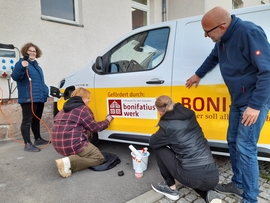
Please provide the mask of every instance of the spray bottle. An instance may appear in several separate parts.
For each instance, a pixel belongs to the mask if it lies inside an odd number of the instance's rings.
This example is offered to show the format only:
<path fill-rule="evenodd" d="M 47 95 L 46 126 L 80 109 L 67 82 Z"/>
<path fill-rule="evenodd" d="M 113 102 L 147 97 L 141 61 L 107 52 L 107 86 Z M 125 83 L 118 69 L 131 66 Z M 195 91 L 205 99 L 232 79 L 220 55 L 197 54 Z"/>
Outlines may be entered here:
<path fill-rule="evenodd" d="M 137 163 L 137 167 L 135 171 L 135 177 L 138 178 L 142 178 L 143 176 L 143 171 L 141 167 L 141 158 L 140 157 L 136 157 L 136 160 L 138 164 Z"/>
<path fill-rule="evenodd" d="M 148 152 L 148 148 L 146 147 L 145 146 L 142 150 L 142 154 L 143 156 L 147 156 Z"/>

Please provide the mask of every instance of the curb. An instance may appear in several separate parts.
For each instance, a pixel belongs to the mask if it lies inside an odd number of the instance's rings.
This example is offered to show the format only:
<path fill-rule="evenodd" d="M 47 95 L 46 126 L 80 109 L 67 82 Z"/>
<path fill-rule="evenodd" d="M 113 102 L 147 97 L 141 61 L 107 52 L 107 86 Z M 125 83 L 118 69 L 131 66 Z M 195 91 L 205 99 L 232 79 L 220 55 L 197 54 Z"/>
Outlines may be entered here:
<path fill-rule="evenodd" d="M 151 190 L 147 192 L 125 203 L 151 203 L 152 203 L 157 201 L 163 198 L 164 196 L 164 195 L 154 192 L 156 191 Z"/>

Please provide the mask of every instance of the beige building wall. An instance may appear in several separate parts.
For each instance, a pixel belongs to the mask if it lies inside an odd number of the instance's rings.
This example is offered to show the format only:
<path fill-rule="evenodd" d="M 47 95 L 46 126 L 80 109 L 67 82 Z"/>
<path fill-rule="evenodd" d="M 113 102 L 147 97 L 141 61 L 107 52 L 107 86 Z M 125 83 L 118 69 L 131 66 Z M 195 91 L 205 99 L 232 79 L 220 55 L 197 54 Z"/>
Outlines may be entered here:
<path fill-rule="evenodd" d="M 172 20 L 180 18 L 189 17 L 203 14 L 205 10 L 205 1 L 191 0 L 169 0 L 171 1 L 167 1 L 168 15 L 168 20 Z"/>
<path fill-rule="evenodd" d="M 199 0 L 201 1 L 195 0 L 167 0 L 167 20 L 172 20 L 180 18 L 188 17 L 198 15 L 202 15 L 211 9 L 217 6 L 221 6 L 229 10 L 233 10 L 233 5 L 232 0 Z M 259 0 L 234 0 L 239 4 L 239 8 L 260 5 L 262 4 L 262 2 L 266 3 L 270 3 L 270 0 L 263 0 L 265 1 Z"/>
<path fill-rule="evenodd" d="M 204 13 L 217 6 L 220 6 L 226 8 L 227 10 L 231 10 L 232 8 L 232 0 L 214 0 L 216 1 L 210 0 L 206 0 L 205 3 L 205 11 Z"/>
<path fill-rule="evenodd" d="M 149 11 L 150 9 L 149 16 L 149 22 L 150 24 L 154 24 L 157 23 L 162 22 L 162 0 L 149 0 L 149 5 L 150 3 L 149 8 L 150 6 Z"/>

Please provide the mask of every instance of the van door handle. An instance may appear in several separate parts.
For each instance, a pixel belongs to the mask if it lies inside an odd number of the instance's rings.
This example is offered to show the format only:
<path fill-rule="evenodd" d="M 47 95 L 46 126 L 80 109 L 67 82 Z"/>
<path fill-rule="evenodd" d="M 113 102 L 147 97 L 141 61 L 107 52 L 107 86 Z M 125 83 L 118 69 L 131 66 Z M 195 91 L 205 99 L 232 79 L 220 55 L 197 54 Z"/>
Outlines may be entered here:
<path fill-rule="evenodd" d="M 166 81 L 162 80 L 151 80 L 146 82 L 148 84 L 162 84 Z"/>

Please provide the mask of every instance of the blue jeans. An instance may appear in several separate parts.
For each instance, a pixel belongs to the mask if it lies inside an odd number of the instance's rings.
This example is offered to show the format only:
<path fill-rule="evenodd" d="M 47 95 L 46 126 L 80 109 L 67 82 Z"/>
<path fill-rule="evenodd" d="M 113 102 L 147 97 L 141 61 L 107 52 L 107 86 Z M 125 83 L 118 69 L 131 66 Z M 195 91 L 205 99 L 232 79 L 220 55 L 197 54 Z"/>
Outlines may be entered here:
<path fill-rule="evenodd" d="M 238 188 L 243 189 L 243 202 L 248 203 L 256 203 L 259 190 L 259 170 L 257 156 L 257 144 L 260 134 L 260 132 L 265 122 L 268 113 L 268 109 L 266 107 L 262 108 L 258 117 L 256 123 L 250 126 L 244 126 L 241 122 L 243 114 L 247 106 L 240 107 L 236 107 L 232 105 L 230 108 L 229 119 L 229 125 L 227 135 L 227 139 L 230 152 L 230 157 L 233 173 L 232 181 Z"/>

